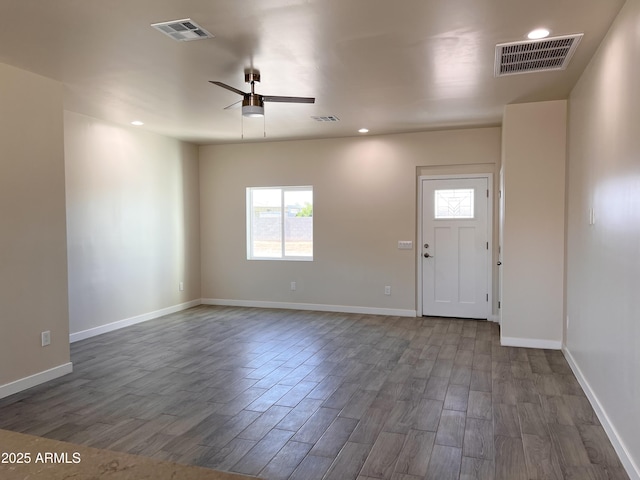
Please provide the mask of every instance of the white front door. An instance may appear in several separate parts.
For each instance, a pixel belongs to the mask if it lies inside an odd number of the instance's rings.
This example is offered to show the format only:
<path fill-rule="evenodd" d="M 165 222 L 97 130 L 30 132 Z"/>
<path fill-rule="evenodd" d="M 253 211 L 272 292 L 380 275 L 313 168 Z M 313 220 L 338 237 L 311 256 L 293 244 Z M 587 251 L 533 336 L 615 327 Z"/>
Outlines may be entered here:
<path fill-rule="evenodd" d="M 453 179 L 422 179 L 422 241 L 421 249 L 422 275 L 422 314 L 426 316 L 436 316 L 487 319 L 489 311 L 488 286 L 488 178 L 457 178 Z"/>

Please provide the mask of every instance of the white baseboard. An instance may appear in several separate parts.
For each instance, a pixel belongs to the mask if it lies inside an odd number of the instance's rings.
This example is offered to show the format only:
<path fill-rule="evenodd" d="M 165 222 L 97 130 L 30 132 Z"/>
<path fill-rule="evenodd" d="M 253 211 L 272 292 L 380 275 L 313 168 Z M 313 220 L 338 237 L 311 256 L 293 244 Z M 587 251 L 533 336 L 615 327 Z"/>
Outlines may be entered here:
<path fill-rule="evenodd" d="M 201 304 L 201 300 L 197 299 L 188 302 L 176 305 L 159 310 L 121 320 L 89 329 L 70 334 L 70 343 L 72 343 L 102 334 L 154 319 L 158 318 L 162 316 L 181 311 Z"/>
<path fill-rule="evenodd" d="M 600 402 L 597 396 L 586 379 L 571 353 L 564 345 L 562 351 L 569 365 L 588 398 L 598 418 L 609 438 L 625 469 L 631 480 L 640 480 L 640 467 L 636 465 L 632 457 L 622 441 Z"/>
<path fill-rule="evenodd" d="M 562 350 L 562 342 L 558 341 L 538 339 L 507 337 L 501 336 L 500 341 L 502 346 L 543 349 L 558 350 Z"/>
<path fill-rule="evenodd" d="M 208 305 L 233 306 L 284 309 L 303 310 L 345 313 L 368 314 L 390 316 L 414 317 L 418 316 L 415 310 L 394 309 L 354 306 L 298 303 L 244 300 L 220 299 L 211 299 L 203 298 L 201 304 Z"/>
<path fill-rule="evenodd" d="M 0 399 L 20 392 L 65 375 L 71 373 L 73 370 L 73 366 L 71 362 L 69 362 L 58 366 L 38 373 L 9 383 L 4 385 L 0 385 Z"/>

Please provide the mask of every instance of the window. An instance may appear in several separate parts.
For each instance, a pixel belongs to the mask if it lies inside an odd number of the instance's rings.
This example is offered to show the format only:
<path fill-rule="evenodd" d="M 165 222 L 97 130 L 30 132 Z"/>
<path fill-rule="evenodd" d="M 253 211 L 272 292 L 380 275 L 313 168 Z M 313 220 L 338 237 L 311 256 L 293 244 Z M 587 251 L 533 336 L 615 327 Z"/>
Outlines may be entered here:
<path fill-rule="evenodd" d="M 474 189 L 459 189 L 435 190 L 435 219 L 470 219 L 474 218 Z"/>
<path fill-rule="evenodd" d="M 313 188 L 308 185 L 298 187 L 248 187 L 246 191 L 247 199 L 247 259 L 313 260 Z"/>

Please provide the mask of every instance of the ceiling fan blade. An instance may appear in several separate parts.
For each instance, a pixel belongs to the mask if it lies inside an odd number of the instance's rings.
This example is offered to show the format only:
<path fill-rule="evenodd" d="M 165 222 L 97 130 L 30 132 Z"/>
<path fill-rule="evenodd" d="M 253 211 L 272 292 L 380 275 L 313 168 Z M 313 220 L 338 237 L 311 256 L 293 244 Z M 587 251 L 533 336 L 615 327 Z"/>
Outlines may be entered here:
<path fill-rule="evenodd" d="M 246 93 L 240 90 L 221 82 L 215 81 L 208 81 L 211 83 L 221 87 L 238 94 L 244 96 L 248 95 L 248 93 Z"/>
<path fill-rule="evenodd" d="M 272 102 L 295 103 L 315 103 L 315 98 L 311 97 L 303 97 L 281 96 L 263 96 L 263 100 L 266 102 Z"/>
<path fill-rule="evenodd" d="M 231 109 L 239 107 L 241 103 L 244 100 L 238 100 L 238 101 L 231 104 L 225 107 L 224 106 L 224 110 Z"/>

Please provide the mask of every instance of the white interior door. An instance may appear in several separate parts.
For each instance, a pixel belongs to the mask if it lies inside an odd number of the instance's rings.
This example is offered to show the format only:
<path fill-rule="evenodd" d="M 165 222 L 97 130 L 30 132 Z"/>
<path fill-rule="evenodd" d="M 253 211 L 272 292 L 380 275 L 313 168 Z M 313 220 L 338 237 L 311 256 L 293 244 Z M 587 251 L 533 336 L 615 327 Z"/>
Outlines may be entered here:
<path fill-rule="evenodd" d="M 422 297 L 423 315 L 468 318 L 488 318 L 489 311 L 488 286 L 488 178 L 456 178 L 452 179 L 422 179 Z"/>

